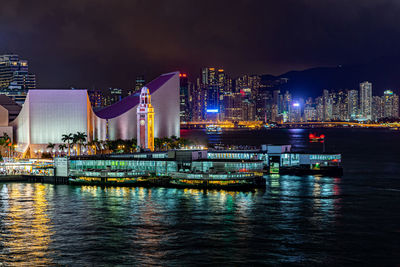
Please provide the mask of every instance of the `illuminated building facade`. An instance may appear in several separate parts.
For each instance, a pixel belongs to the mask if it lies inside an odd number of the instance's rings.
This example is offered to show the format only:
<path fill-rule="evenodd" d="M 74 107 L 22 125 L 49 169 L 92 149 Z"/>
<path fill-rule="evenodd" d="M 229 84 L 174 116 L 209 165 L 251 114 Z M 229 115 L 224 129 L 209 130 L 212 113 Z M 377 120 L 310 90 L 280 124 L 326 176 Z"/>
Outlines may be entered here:
<path fill-rule="evenodd" d="M 371 83 L 367 81 L 366 82 L 360 83 L 360 114 L 363 119 L 367 120 L 371 120 L 372 118 L 372 83 Z"/>
<path fill-rule="evenodd" d="M 154 150 L 154 110 L 151 104 L 151 97 L 148 88 L 144 87 L 141 90 L 139 107 L 138 105 L 137 110 L 137 146 L 141 148 L 146 150 L 148 149 L 152 151 Z"/>
<path fill-rule="evenodd" d="M 347 95 L 348 101 L 347 99 L 348 109 L 349 119 L 352 120 L 356 119 L 358 115 L 358 108 L 359 104 L 358 91 L 356 90 L 349 90 L 348 93 L 348 97 Z"/>
<path fill-rule="evenodd" d="M 316 121 L 317 119 L 317 112 L 316 108 L 311 106 L 308 106 L 304 108 L 304 120 L 307 121 Z"/>
<path fill-rule="evenodd" d="M 123 94 L 122 89 L 118 88 L 109 88 L 109 96 L 107 96 L 105 106 L 111 105 L 113 104 L 121 101 L 123 97 Z"/>
<path fill-rule="evenodd" d="M 31 90 L 28 94 L 24 105 L 17 118 L 8 124 L 13 127 L 15 140 L 18 144 L 17 151 L 23 153 L 30 152 L 32 156 L 46 148 L 48 143 L 59 144 L 63 143 L 61 139 L 63 134 L 82 132 L 86 133 L 89 141 L 94 139 L 103 140 L 131 139 L 137 137 L 137 108 L 139 104 L 139 97 L 129 96 L 114 104 L 98 111 L 93 111 L 86 90 Z M 174 136 L 180 137 L 179 104 L 179 72 L 175 72 L 162 75 L 146 85 L 149 90 L 154 108 L 154 137 L 160 138 Z"/>
<path fill-rule="evenodd" d="M 88 93 L 89 99 L 93 108 L 95 109 L 99 109 L 99 108 L 103 107 L 103 105 L 104 97 L 102 92 L 98 90 L 88 90 Z"/>
<path fill-rule="evenodd" d="M 394 94 L 393 91 L 389 90 L 385 90 L 387 91 L 384 91 L 383 99 L 383 103 L 384 117 L 387 118 L 398 118 L 399 116 L 399 99 L 398 95 Z"/>
<path fill-rule="evenodd" d="M 218 70 L 213 67 L 202 68 L 202 84 L 205 90 L 205 98 L 204 107 L 206 111 L 205 116 L 207 120 L 214 120 L 218 119 L 219 107 L 220 109 L 219 100 L 219 89 L 218 78 L 217 74 Z"/>
<path fill-rule="evenodd" d="M 28 61 L 20 59 L 18 55 L 10 54 L 12 55 L 0 55 L 0 89 L 19 90 L 25 90 L 34 89 L 36 86 L 36 80 L 35 75 L 28 72 Z"/>
<path fill-rule="evenodd" d="M 182 73 L 179 75 L 180 81 L 180 121 L 183 122 L 187 122 L 191 120 L 191 113 L 190 92 L 190 84 L 186 73 Z"/>
<path fill-rule="evenodd" d="M 373 96 L 372 105 L 372 120 L 376 121 L 384 117 L 384 105 L 381 97 L 377 96 Z"/>

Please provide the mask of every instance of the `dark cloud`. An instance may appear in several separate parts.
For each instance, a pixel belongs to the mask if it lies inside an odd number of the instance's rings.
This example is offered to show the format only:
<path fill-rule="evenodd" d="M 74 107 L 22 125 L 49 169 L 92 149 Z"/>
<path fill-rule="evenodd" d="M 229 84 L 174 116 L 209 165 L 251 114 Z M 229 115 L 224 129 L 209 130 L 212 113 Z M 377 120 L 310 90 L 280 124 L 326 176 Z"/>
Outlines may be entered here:
<path fill-rule="evenodd" d="M 161 73 L 177 70 L 187 71 L 192 77 L 197 75 L 201 66 L 217 65 L 222 66 L 233 75 L 244 73 L 270 73 L 277 74 L 290 70 L 325 65 L 352 64 L 372 60 L 379 57 L 397 55 L 400 46 L 399 23 L 400 5 L 398 0 L 305 0 L 254 1 L 250 0 L 234 1 L 211 0 L 199 1 L 180 0 L 156 1 L 147 0 L 107 1 L 103 0 L 37 1 L 14 0 L 1 2 L 0 15 L 0 46 L 3 53 L 14 52 L 30 60 L 30 69 L 37 73 L 40 87 L 103 87 L 112 86 L 127 87 L 132 86 L 136 75 L 145 74 L 149 80 Z"/>

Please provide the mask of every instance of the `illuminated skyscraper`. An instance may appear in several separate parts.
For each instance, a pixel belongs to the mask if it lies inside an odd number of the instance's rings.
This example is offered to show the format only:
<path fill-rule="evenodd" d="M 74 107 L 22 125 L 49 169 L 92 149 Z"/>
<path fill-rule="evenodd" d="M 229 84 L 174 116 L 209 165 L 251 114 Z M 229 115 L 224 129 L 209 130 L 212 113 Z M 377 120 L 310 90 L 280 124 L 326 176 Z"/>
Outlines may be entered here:
<path fill-rule="evenodd" d="M 89 99 L 93 108 L 96 109 L 101 108 L 103 105 L 103 95 L 101 91 L 97 90 L 88 90 L 88 93 Z"/>
<path fill-rule="evenodd" d="M 354 120 L 357 118 L 358 112 L 359 101 L 358 96 L 358 91 L 356 90 L 349 90 L 348 92 L 347 101 L 349 118 L 350 120 Z"/>
<path fill-rule="evenodd" d="M 189 99 L 190 91 L 189 93 L 189 88 L 190 84 L 186 73 L 182 73 L 179 75 L 180 81 L 180 121 L 183 122 L 187 122 L 191 120 L 191 111 Z"/>
<path fill-rule="evenodd" d="M 118 88 L 109 88 L 109 94 L 104 100 L 103 106 L 108 106 L 118 102 L 122 100 L 122 89 Z"/>
<path fill-rule="evenodd" d="M 311 106 L 308 106 L 304 108 L 304 120 L 307 121 L 316 121 L 317 119 L 317 113 L 316 108 Z"/>
<path fill-rule="evenodd" d="M 384 109 L 383 98 L 379 96 L 373 96 L 372 101 L 372 120 L 376 121 L 384 117 Z"/>
<path fill-rule="evenodd" d="M 298 101 L 293 101 L 289 107 L 289 121 L 292 122 L 297 122 L 301 121 L 301 103 Z"/>
<path fill-rule="evenodd" d="M 325 89 L 323 91 L 323 102 L 324 110 L 323 117 L 323 121 L 331 121 L 333 118 L 333 99 L 331 94 L 329 94 L 329 91 Z"/>
<path fill-rule="evenodd" d="M 367 81 L 366 82 L 360 83 L 360 114 L 363 119 L 370 120 L 372 119 L 372 83 L 371 83 Z"/>
<path fill-rule="evenodd" d="M 241 121 L 243 117 L 242 110 L 242 97 L 240 93 L 233 93 L 226 95 L 224 98 L 224 119 L 230 121 Z"/>
<path fill-rule="evenodd" d="M 399 107 L 398 105 L 399 97 L 390 90 L 386 90 L 385 92 L 384 90 L 383 103 L 383 114 L 385 118 L 398 118 L 399 116 Z"/>
<path fill-rule="evenodd" d="M 28 61 L 20 59 L 18 55 L 0 55 L 0 89 L 23 90 L 27 90 L 36 88 L 36 80 L 35 75 L 28 72 Z"/>
<path fill-rule="evenodd" d="M 202 84 L 200 78 L 197 78 L 195 83 L 192 87 L 190 91 L 190 105 L 191 109 L 192 121 L 203 121 L 205 118 L 205 111 L 206 94 L 205 85 Z"/>
<path fill-rule="evenodd" d="M 317 97 L 315 103 L 316 101 L 316 111 L 317 121 L 323 121 L 324 119 L 324 99 L 321 95 L 320 97 Z"/>
<path fill-rule="evenodd" d="M 205 90 L 205 98 L 204 105 L 206 117 L 207 120 L 214 120 L 218 119 L 218 114 L 220 111 L 220 107 L 219 102 L 220 104 L 219 93 L 219 87 L 218 74 L 220 73 L 216 68 L 212 67 L 202 68 L 202 84 Z M 221 78 L 223 71 L 221 68 Z"/>

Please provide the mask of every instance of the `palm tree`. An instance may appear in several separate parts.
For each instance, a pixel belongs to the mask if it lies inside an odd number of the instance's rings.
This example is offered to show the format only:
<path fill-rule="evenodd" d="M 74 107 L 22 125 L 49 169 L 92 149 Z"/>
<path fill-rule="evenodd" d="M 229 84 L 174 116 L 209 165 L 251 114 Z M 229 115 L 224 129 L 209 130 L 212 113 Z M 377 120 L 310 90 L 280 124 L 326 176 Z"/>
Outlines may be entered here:
<path fill-rule="evenodd" d="M 154 142 L 155 150 L 161 150 L 163 145 L 163 143 L 162 139 L 158 138 L 154 138 Z"/>
<path fill-rule="evenodd" d="M 112 152 L 113 146 L 113 141 L 109 140 L 107 140 L 104 142 L 104 146 L 108 154 L 110 154 L 111 150 Z"/>
<path fill-rule="evenodd" d="M 52 143 L 48 143 L 47 148 L 51 149 L 50 150 L 50 153 L 54 158 L 53 153 L 53 149 L 55 148 L 55 144 Z"/>
<path fill-rule="evenodd" d="M 131 139 L 129 144 L 130 146 L 130 150 L 131 154 L 135 149 L 136 151 L 137 145 L 137 140 L 138 139 L 134 138 L 132 139 Z"/>
<path fill-rule="evenodd" d="M 96 137 L 95 139 L 89 142 L 88 141 L 88 146 L 94 150 L 94 153 L 96 156 L 98 148 L 100 148 L 100 142 Z"/>
<path fill-rule="evenodd" d="M 64 151 L 67 147 L 68 146 L 64 144 L 60 144 L 58 147 L 63 153 Z"/>
<path fill-rule="evenodd" d="M 77 144 L 77 154 L 79 157 L 80 153 L 81 147 L 84 143 L 85 142 L 87 137 L 86 133 L 82 132 L 77 132 L 77 133 L 73 135 L 73 143 L 76 144 Z"/>
<path fill-rule="evenodd" d="M 68 151 L 68 156 L 70 156 L 70 145 L 73 141 L 74 140 L 73 135 L 72 133 L 68 134 L 63 134 L 62 137 L 62 141 L 66 143 L 67 143 Z"/>

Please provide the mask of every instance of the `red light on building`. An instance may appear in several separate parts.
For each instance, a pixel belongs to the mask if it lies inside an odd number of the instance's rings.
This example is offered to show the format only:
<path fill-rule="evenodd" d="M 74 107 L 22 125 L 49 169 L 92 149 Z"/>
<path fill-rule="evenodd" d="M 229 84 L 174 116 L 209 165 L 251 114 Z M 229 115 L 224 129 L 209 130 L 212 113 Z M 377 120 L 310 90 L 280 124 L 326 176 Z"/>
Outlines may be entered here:
<path fill-rule="evenodd" d="M 325 136 L 323 133 L 321 136 L 320 134 L 320 138 L 323 138 L 321 139 L 325 138 Z"/>

